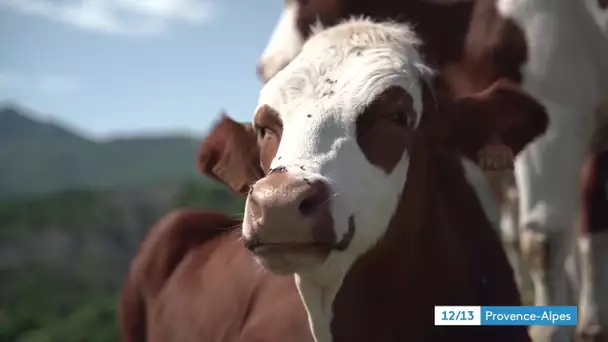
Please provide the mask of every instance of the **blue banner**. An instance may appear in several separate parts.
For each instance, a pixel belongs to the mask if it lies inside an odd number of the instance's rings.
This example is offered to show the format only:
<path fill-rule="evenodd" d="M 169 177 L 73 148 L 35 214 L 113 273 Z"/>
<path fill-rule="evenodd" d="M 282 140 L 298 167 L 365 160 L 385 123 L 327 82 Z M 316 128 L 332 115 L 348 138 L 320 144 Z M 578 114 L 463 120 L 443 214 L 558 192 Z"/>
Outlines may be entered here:
<path fill-rule="evenodd" d="M 576 306 L 435 306 L 435 312 L 434 314 L 436 326 L 460 326 L 464 325 L 473 326 L 505 326 L 509 325 L 528 326 L 576 326 L 578 321 L 578 310 Z"/>
<path fill-rule="evenodd" d="M 503 326 L 508 325 L 543 326 L 576 326 L 578 321 L 578 311 L 576 306 L 481 306 L 481 326 L 499 325 Z"/>

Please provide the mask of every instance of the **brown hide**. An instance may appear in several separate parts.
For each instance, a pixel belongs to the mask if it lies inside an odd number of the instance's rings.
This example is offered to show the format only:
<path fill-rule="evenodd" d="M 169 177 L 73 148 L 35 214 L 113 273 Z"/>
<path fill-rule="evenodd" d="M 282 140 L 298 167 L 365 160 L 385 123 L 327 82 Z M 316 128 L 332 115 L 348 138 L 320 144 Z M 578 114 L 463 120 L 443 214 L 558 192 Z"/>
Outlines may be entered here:
<path fill-rule="evenodd" d="M 166 216 L 154 226 L 144 241 L 138 254 L 133 261 L 120 299 L 119 317 L 123 342 L 272 342 L 279 341 L 312 342 L 312 337 L 308 329 L 306 314 L 294 284 L 292 277 L 278 277 L 265 272 L 256 265 L 248 252 L 240 242 L 240 222 L 218 213 L 187 211 L 177 211 Z"/>

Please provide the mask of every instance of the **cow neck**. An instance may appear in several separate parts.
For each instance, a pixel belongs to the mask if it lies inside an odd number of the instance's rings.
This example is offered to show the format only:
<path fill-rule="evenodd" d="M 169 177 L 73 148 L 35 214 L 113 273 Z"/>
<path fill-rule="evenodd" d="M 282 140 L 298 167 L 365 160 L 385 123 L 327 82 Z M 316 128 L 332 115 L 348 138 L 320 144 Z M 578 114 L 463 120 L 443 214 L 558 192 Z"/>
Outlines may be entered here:
<path fill-rule="evenodd" d="M 507 260 L 500 251 L 500 244 L 486 217 L 476 196 L 464 177 L 460 156 L 447 150 L 432 147 L 425 139 L 423 133 L 418 133 L 412 146 L 410 167 L 407 182 L 398 207 L 385 236 L 375 248 L 357 260 L 346 275 L 333 302 L 333 318 L 331 322 L 332 342 L 383 341 L 451 341 L 455 336 L 446 334 L 444 330 L 434 327 L 433 305 L 479 305 L 492 302 L 496 305 L 520 305 L 519 298 Z M 514 333 L 523 339 L 527 331 L 522 329 Z M 460 329 L 456 334 L 467 334 L 468 329 Z M 505 334 L 508 339 L 519 340 L 516 336 Z M 480 336 L 480 341 L 494 336 Z M 501 333 L 498 328 L 492 332 Z M 472 335 L 463 335 L 467 339 Z"/>
<path fill-rule="evenodd" d="M 387 340 L 393 333 L 386 329 L 391 329 L 397 321 L 389 322 L 400 316 L 405 323 L 417 318 L 404 310 L 398 313 L 394 312 L 397 303 L 417 302 L 426 300 L 418 296 L 405 300 L 406 294 L 411 293 L 415 286 L 405 281 L 406 276 L 419 272 L 415 264 L 419 259 L 425 247 L 418 243 L 426 233 L 422 231 L 425 213 L 432 195 L 428 192 L 433 175 L 428 154 L 420 142 L 419 138 L 413 142 L 410 154 L 410 165 L 406 185 L 402 194 L 400 203 L 385 235 L 375 248 L 356 261 L 346 275 L 333 303 L 333 318 L 331 324 L 333 342 L 374 340 L 379 341 Z M 420 307 L 422 303 L 409 303 L 404 308 L 413 305 Z M 411 339 L 419 336 L 407 336 Z M 385 338 L 380 334 L 388 334 Z"/>

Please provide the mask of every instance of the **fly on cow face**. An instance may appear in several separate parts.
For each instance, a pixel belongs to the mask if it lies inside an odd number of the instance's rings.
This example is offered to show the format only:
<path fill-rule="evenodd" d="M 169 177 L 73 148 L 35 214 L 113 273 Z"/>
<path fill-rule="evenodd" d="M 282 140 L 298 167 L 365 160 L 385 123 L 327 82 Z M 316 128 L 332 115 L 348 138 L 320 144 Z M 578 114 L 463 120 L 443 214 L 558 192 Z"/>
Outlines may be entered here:
<path fill-rule="evenodd" d="M 246 203 L 243 233 L 247 246 L 265 266 L 278 273 L 293 273 L 313 270 L 345 254 L 355 256 L 367 251 L 383 236 L 397 205 L 406 180 L 409 163 L 408 149 L 413 131 L 418 125 L 422 111 L 421 76 L 428 71 L 421 63 L 416 48 L 419 42 L 407 26 L 384 23 L 381 34 L 370 30 L 368 21 L 360 20 L 323 31 L 310 39 L 296 58 L 263 87 L 253 121 L 258 137 L 261 164 L 267 175 L 253 186 Z"/>

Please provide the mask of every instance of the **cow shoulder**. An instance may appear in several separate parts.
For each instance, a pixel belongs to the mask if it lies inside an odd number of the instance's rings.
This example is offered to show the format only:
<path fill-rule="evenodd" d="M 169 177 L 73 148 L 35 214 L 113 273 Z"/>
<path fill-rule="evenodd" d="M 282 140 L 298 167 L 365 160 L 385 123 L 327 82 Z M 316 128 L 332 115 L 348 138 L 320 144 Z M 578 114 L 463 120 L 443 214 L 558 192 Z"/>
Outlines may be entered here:
<path fill-rule="evenodd" d="M 184 210 L 177 210 L 164 216 L 154 225 L 142 243 L 138 252 L 131 264 L 130 269 L 123 286 L 118 305 L 119 309 L 119 319 L 123 341 L 129 342 L 146 341 L 146 302 L 156 297 L 163 287 L 167 280 L 188 251 L 202 244 L 223 232 L 240 227 L 240 221 L 219 213 Z"/>
<path fill-rule="evenodd" d="M 142 289 L 147 296 L 153 296 L 161 289 L 167 279 L 188 251 L 197 247 L 216 236 L 231 229 L 240 227 L 240 221 L 220 213 L 212 212 L 202 212 L 191 210 L 176 210 L 163 217 L 154 225 L 142 244 L 139 252 L 133 261 L 130 271 L 136 273 L 144 283 Z"/>

